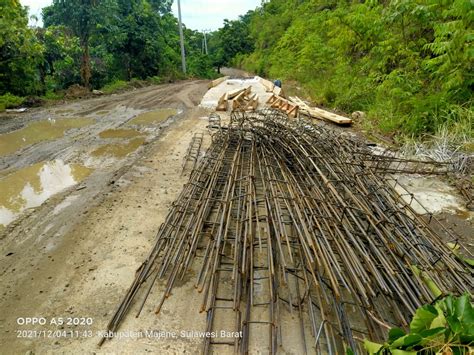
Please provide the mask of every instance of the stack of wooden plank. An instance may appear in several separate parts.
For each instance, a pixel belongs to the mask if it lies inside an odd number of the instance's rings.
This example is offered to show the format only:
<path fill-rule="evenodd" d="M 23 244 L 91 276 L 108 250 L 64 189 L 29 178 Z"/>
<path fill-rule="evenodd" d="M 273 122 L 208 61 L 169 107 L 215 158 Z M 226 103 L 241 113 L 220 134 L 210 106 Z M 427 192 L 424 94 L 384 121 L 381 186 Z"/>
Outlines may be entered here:
<path fill-rule="evenodd" d="M 208 88 L 210 89 L 216 86 L 229 79 L 229 76 L 223 76 L 225 77 L 221 77 L 214 80 L 209 83 Z"/>
<path fill-rule="evenodd" d="M 299 106 L 296 104 L 278 95 L 274 94 L 268 99 L 267 103 L 270 107 L 279 109 L 280 110 L 284 112 L 290 117 L 295 118 L 298 116 L 299 110 Z"/>
<path fill-rule="evenodd" d="M 298 97 L 294 96 L 289 98 L 292 103 L 299 106 L 300 112 L 304 114 L 314 118 L 327 120 L 337 124 L 343 125 L 352 124 L 352 119 L 342 116 L 336 114 L 316 107 L 311 107 Z"/>
<path fill-rule="evenodd" d="M 251 95 L 251 86 L 247 86 L 249 87 L 228 92 L 222 95 L 218 102 L 216 109 L 216 111 L 227 111 L 229 105 L 229 101 L 232 100 L 232 110 L 247 111 L 251 111 L 255 110 L 258 106 L 258 98 L 257 94 Z"/>

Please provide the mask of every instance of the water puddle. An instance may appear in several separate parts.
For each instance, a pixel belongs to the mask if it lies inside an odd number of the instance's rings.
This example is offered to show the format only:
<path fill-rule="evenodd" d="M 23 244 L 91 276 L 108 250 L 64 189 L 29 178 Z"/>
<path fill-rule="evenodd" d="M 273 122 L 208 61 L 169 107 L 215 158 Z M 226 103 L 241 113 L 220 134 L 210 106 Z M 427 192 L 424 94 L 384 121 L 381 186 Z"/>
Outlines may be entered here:
<path fill-rule="evenodd" d="M 161 123 L 168 119 L 168 118 L 177 114 L 179 112 L 175 109 L 170 108 L 166 109 L 162 109 L 154 111 L 143 113 L 134 118 L 127 123 L 129 125 L 145 125 Z"/>
<path fill-rule="evenodd" d="M 139 138 L 135 138 L 131 140 L 127 143 L 115 144 L 108 144 L 100 147 L 91 153 L 91 155 L 96 157 L 103 156 L 111 156 L 117 158 L 122 158 L 135 151 L 145 142 L 145 138 L 141 137 Z"/>
<path fill-rule="evenodd" d="M 54 161 L 38 163 L 19 170 L 0 178 L 0 224 L 5 226 L 12 221 L 23 211 L 28 208 L 39 206 L 51 196 L 81 181 L 91 174 L 92 169 L 83 166 L 78 164 L 66 164 L 61 160 L 54 160 Z"/>
<path fill-rule="evenodd" d="M 53 140 L 62 137 L 67 130 L 73 128 L 80 128 L 94 123 L 94 120 L 86 118 L 79 118 L 75 119 L 57 119 L 37 121 L 30 124 L 23 128 L 6 134 L 0 135 L 0 156 L 7 155 L 12 153 L 22 148 L 42 141 Z"/>
<path fill-rule="evenodd" d="M 100 138 L 133 138 L 141 135 L 141 133 L 135 130 L 129 129 L 107 129 L 109 130 L 102 131 L 99 135 Z"/>

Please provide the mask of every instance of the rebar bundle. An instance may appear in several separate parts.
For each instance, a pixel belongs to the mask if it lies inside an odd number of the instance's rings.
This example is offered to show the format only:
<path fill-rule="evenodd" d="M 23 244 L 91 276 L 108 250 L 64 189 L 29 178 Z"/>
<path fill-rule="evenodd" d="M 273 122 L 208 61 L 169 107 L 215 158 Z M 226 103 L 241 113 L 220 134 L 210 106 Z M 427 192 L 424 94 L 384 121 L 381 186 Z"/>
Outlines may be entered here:
<path fill-rule="evenodd" d="M 446 242 L 459 244 L 456 237 L 430 216 L 420 216 L 415 213 L 387 169 L 380 169 L 388 158 L 372 156 L 366 146 L 323 127 L 316 127 L 304 121 L 290 120 L 279 112 L 269 110 L 247 114 L 235 112 L 228 128 L 216 133 L 206 154 L 191 173 L 190 178 L 158 232 L 155 246 L 137 273 L 136 278 L 107 328 L 115 331 L 131 307 L 134 298 L 140 297 L 139 314 L 157 280 L 166 278 L 165 292 L 156 303 L 157 314 L 178 280 L 183 279 L 194 264 L 199 270 L 195 283 L 203 298 L 201 310 L 207 312 L 207 331 L 211 332 L 226 325 L 228 331 L 242 332 L 239 338 L 205 338 L 203 353 L 217 352 L 223 347 L 233 347 L 235 352 L 248 353 L 257 344 L 265 344 L 269 353 L 275 354 L 286 340 L 287 313 L 295 315 L 303 352 L 341 354 L 349 347 L 356 353 L 362 353 L 361 340 L 366 337 L 375 340 L 385 339 L 388 327 L 406 326 L 416 308 L 446 293 L 459 294 L 472 289 L 472 270 L 453 254 Z M 441 232 L 452 236 L 452 240 L 441 240 Z M 460 254 L 471 255 L 461 246 Z"/>
<path fill-rule="evenodd" d="M 201 132 L 199 132 L 194 134 L 187 149 L 185 156 L 183 160 L 182 173 L 183 175 L 189 169 L 193 170 L 195 167 L 200 155 L 204 134 Z"/>

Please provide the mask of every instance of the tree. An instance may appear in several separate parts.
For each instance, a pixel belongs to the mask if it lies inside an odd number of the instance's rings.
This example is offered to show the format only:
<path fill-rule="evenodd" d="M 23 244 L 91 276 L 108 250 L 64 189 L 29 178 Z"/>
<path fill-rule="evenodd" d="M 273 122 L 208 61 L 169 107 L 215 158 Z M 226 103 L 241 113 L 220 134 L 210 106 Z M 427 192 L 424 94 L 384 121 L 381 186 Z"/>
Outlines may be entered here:
<path fill-rule="evenodd" d="M 225 65 L 230 65 L 233 58 L 240 54 L 247 54 L 252 52 L 254 48 L 254 43 L 250 36 L 249 28 L 249 24 L 253 14 L 253 10 L 244 15 L 239 17 L 239 19 L 234 21 L 224 20 L 224 26 L 215 33 L 210 36 L 210 50 L 212 57 L 213 64 L 219 69 Z"/>
<path fill-rule="evenodd" d="M 70 29 L 64 26 L 50 26 L 47 28 L 40 28 L 36 29 L 36 35 L 38 39 L 42 44 L 44 49 L 44 62 L 40 69 L 42 76 L 42 83 L 47 91 L 54 91 L 66 88 L 71 85 L 81 81 L 80 71 L 81 61 L 81 49 L 78 37 L 74 36 Z"/>
<path fill-rule="evenodd" d="M 349 112 L 360 110 L 367 111 L 369 119 L 364 122 L 368 127 L 391 133 L 415 135 L 433 133 L 447 125 L 457 130 L 460 126 L 464 135 L 473 136 L 472 115 L 474 77 L 473 26 L 473 3 L 469 0 L 397 0 L 391 1 L 271 0 L 264 3 L 239 24 L 228 22 L 218 32 L 217 63 L 237 63 L 247 70 L 262 75 L 298 81 L 313 101 Z M 250 53 L 236 50 L 241 37 L 231 30 L 238 27 L 241 31 L 247 27 L 252 49 Z"/>
<path fill-rule="evenodd" d="M 0 0 L 0 12 L 3 14 L 0 22 L 0 95 L 10 92 L 20 95 L 27 95 L 34 94 L 41 91 L 38 66 L 42 62 L 43 48 L 37 40 L 33 30 L 28 27 L 27 9 L 20 4 L 19 0 Z"/>
<path fill-rule="evenodd" d="M 100 5 L 106 5 L 106 1 L 96 0 L 54 0 L 51 6 L 43 8 L 43 19 L 46 27 L 53 25 L 63 25 L 68 26 L 79 39 L 82 50 L 81 68 L 80 71 L 83 85 L 87 88 L 90 88 L 91 69 L 89 41 L 96 28 L 96 26 L 99 21 L 101 13 L 105 13 L 105 7 Z"/>

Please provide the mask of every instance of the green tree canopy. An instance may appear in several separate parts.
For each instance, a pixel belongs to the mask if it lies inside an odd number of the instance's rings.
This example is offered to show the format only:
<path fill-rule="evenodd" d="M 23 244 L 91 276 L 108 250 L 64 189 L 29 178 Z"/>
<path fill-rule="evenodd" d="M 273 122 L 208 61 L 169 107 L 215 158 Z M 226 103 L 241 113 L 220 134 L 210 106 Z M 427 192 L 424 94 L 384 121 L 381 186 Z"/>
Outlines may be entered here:
<path fill-rule="evenodd" d="M 33 30 L 28 27 L 28 22 L 27 9 L 20 4 L 19 0 L 0 0 L 0 13 L 2 14 L 0 18 L 0 95 L 10 92 L 19 95 L 28 95 L 37 92 L 40 87 L 38 66 L 42 61 L 43 48 L 37 39 Z"/>

